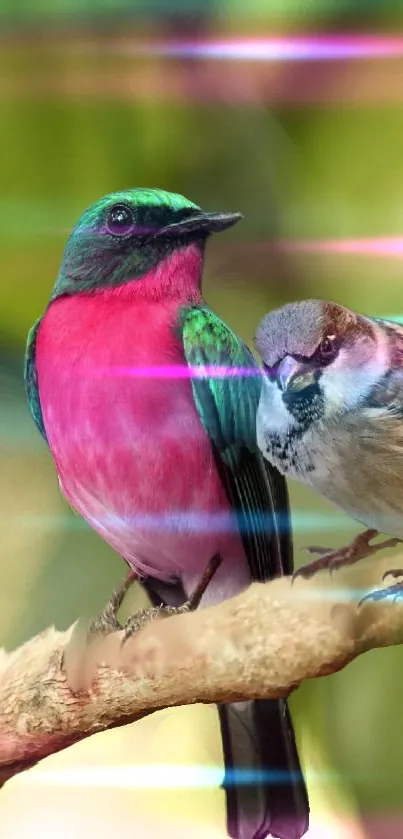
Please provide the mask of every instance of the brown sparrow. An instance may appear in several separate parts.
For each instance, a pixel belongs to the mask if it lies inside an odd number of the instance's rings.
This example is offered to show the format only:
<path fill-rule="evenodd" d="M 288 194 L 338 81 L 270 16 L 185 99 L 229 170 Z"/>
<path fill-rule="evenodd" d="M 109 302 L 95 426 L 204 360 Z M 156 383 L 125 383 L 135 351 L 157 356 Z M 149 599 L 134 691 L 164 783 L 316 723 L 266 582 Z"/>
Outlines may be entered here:
<path fill-rule="evenodd" d="M 324 555 L 297 571 L 308 577 L 318 569 L 354 562 L 384 547 L 392 547 L 403 538 L 403 326 L 383 319 L 363 316 L 335 303 L 318 300 L 307 300 L 287 305 L 265 316 L 257 330 L 255 344 L 262 358 L 265 373 L 257 417 L 258 444 L 263 455 L 285 475 L 309 485 L 368 528 L 347 547 L 338 551 L 310 550 Z M 379 531 L 394 537 L 378 545 L 369 544 Z M 370 596 L 382 597 L 391 592 L 401 592 L 397 583 Z M 397 569 L 389 572 L 396 577 L 403 573 Z"/>

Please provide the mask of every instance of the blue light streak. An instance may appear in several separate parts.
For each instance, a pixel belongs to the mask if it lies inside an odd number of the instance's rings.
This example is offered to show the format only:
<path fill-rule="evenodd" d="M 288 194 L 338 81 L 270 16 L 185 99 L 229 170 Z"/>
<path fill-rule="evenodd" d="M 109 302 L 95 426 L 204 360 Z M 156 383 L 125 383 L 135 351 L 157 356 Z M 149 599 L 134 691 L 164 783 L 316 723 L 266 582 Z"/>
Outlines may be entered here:
<path fill-rule="evenodd" d="M 28 783 L 56 786 L 104 787 L 147 789 L 195 789 L 218 788 L 224 784 L 224 768 L 220 766 L 209 766 L 186 764 L 153 763 L 144 765 L 102 766 L 79 766 L 69 769 L 39 770 L 29 775 Z M 227 776 L 225 780 L 225 787 L 234 784 L 248 786 L 262 781 L 274 785 L 293 783 L 301 778 L 300 774 L 275 771 L 247 770 L 238 769 L 231 778 Z M 338 783 L 341 777 L 339 773 L 330 771 L 318 772 L 308 770 L 306 774 L 308 782 Z"/>
<path fill-rule="evenodd" d="M 124 524 L 133 528 L 172 532 L 185 532 L 218 533 L 233 532 L 240 529 L 234 516 L 229 517 L 221 513 L 199 514 L 192 514 L 177 512 L 173 514 L 152 514 L 134 515 L 126 519 Z M 357 525 L 346 516 L 335 514 L 333 515 L 296 510 L 292 515 L 292 527 L 295 532 L 304 533 L 314 531 L 319 532 L 334 533 L 357 530 Z M 26 514 L 13 516 L 0 516 L 0 520 L 9 525 L 45 528 L 56 528 L 78 530 L 90 528 L 79 515 L 58 514 L 47 516 Z M 117 526 L 123 522 L 118 516 L 109 515 L 102 518 L 103 526 Z M 271 526 L 271 517 L 263 513 L 262 518 L 263 530 Z"/>

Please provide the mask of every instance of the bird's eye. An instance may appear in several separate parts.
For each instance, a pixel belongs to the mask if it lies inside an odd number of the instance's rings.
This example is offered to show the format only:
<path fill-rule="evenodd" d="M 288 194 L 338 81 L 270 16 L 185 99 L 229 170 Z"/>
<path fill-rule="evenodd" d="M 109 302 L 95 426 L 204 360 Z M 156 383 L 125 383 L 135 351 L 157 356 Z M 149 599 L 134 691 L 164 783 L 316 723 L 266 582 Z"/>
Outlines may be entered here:
<path fill-rule="evenodd" d="M 327 362 L 331 361 L 336 354 L 336 349 L 335 336 L 329 335 L 323 339 L 319 345 L 318 350 L 318 354 L 322 362 Z"/>
<path fill-rule="evenodd" d="M 134 225 L 134 219 L 132 211 L 129 207 L 123 204 L 117 204 L 111 208 L 107 216 L 106 225 L 108 232 L 115 236 L 127 236 L 132 232 Z"/>

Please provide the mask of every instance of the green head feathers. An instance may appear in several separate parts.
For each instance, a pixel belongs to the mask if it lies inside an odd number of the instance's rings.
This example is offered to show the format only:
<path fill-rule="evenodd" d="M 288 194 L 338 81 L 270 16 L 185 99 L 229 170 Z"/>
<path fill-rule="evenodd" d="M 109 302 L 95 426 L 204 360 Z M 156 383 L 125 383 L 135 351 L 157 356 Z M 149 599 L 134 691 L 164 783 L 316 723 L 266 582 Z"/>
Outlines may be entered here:
<path fill-rule="evenodd" d="M 102 198 L 84 212 L 72 231 L 66 245 L 61 266 L 52 295 L 52 299 L 65 294 L 74 294 L 108 286 L 116 286 L 140 277 L 155 266 L 173 251 L 195 241 L 202 247 L 208 235 L 213 232 L 223 230 L 235 223 L 241 218 L 241 214 L 227 213 L 204 213 L 200 207 L 181 195 L 155 189 L 143 189 L 139 188 L 110 194 Z"/>

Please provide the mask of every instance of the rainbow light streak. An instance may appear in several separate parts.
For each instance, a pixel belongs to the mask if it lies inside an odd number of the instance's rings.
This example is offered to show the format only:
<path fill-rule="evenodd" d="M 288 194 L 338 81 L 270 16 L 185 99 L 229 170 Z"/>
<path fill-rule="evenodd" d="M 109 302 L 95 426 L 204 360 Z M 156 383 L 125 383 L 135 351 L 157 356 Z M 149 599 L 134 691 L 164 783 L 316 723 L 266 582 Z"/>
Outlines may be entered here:
<path fill-rule="evenodd" d="M 220 513 L 198 514 L 191 514 L 178 512 L 174 514 L 154 514 L 134 515 L 126 519 L 126 526 L 155 530 L 160 532 L 164 530 L 189 533 L 190 528 L 195 532 L 213 532 L 222 533 L 239 531 L 239 526 L 234 514 L 232 517 Z M 356 532 L 356 527 L 353 521 L 346 516 L 334 514 L 306 512 L 296 509 L 292 514 L 292 524 L 294 532 L 305 533 L 315 532 L 338 533 Z M 78 515 L 62 515 L 44 516 L 28 514 L 4 517 L 0 515 L 0 522 L 22 526 L 45 528 L 59 528 L 75 530 L 89 529 L 89 525 Z M 123 523 L 117 517 L 107 516 L 99 523 L 105 525 L 111 524 L 116 526 Z M 271 527 L 272 519 L 268 514 L 264 513 L 261 518 L 262 526 L 266 528 Z M 254 521 L 254 530 L 257 525 Z"/>
<path fill-rule="evenodd" d="M 99 368 L 91 373 L 91 375 L 132 377 L 144 379 L 214 379 L 244 377 L 262 377 L 263 373 L 261 369 L 257 367 L 234 367 L 215 365 L 199 365 L 195 366 L 187 365 L 167 365 L 157 366 L 147 367 L 115 367 Z"/>
<path fill-rule="evenodd" d="M 242 533 L 271 531 L 273 524 L 273 516 L 264 511 L 254 511 L 250 516 L 242 516 L 242 524 L 237 518 L 235 513 L 207 513 L 172 511 L 165 513 L 130 515 L 124 517 L 111 513 L 94 520 L 94 526 L 100 525 L 104 528 L 120 531 L 126 529 L 145 529 L 158 532 L 163 531 L 169 533 L 188 532 L 207 533 L 229 533 L 238 532 Z M 289 532 L 289 518 L 278 513 L 275 518 L 280 531 Z"/>
<path fill-rule="evenodd" d="M 146 765 L 100 766 L 79 766 L 69 769 L 38 770 L 25 776 L 28 783 L 37 785 L 95 787 L 154 789 L 168 789 L 183 788 L 192 789 L 221 787 L 224 781 L 224 768 L 217 766 L 187 765 L 155 763 Z M 301 774 L 276 771 L 242 770 L 240 769 L 233 773 L 232 779 L 227 773 L 225 780 L 226 786 L 230 786 L 236 781 L 237 785 L 247 785 L 254 784 L 258 781 L 269 781 L 274 784 L 287 781 L 294 782 L 301 779 Z M 316 772 L 307 770 L 307 780 L 326 782 L 332 781 L 339 782 L 340 774 L 336 772 Z"/>
<path fill-rule="evenodd" d="M 318 33 L 304 36 L 287 36 L 281 37 L 237 39 L 188 41 L 182 40 L 153 44 L 147 43 L 140 45 L 114 45 L 106 48 L 108 52 L 138 56 L 152 56 L 183 59 L 204 58 L 214 60 L 284 62 L 321 61 L 325 60 L 340 61 L 348 59 L 383 59 L 403 56 L 403 38 L 390 36 L 352 35 L 327 35 Z"/>

